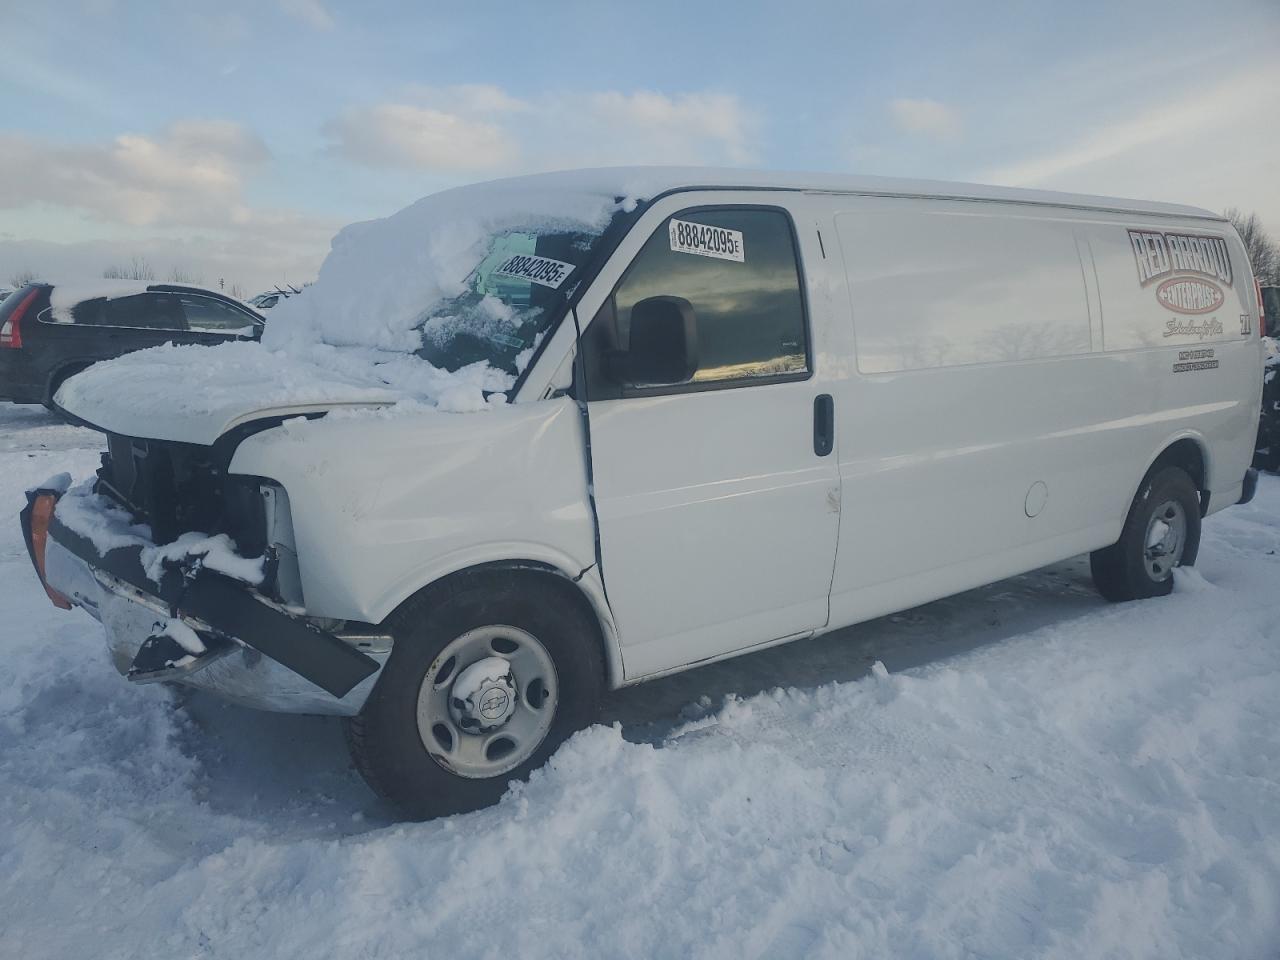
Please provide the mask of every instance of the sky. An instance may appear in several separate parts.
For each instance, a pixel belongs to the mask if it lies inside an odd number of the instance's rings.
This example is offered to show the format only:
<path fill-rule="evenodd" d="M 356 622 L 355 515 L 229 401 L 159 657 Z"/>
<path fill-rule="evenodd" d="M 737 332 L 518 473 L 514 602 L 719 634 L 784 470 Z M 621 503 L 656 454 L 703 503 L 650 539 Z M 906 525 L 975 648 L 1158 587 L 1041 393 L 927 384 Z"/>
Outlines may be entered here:
<path fill-rule="evenodd" d="M 437 3 L 384 0 L 189 0 L 181 4 L 120 0 L 0 0 L 0 286 L 25 269 L 55 280 L 145 258 L 160 279 L 179 273 L 249 295 L 278 283 L 311 280 L 341 225 L 385 215 L 447 186 L 538 170 L 635 163 L 692 164 L 920 177 L 1047 188 L 1252 210 L 1280 237 L 1280 0 L 1077 0 L 1073 2 L 682 2 Z"/>

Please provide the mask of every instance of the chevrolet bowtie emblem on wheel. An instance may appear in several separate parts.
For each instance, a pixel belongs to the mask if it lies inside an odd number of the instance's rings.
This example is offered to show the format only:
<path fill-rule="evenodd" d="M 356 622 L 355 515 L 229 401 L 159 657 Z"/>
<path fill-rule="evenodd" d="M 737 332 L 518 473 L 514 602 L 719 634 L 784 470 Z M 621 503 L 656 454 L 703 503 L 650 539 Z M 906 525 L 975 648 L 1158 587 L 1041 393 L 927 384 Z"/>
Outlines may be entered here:
<path fill-rule="evenodd" d="M 508 694 L 503 690 L 495 688 L 488 691 L 480 702 L 480 712 L 485 719 L 492 720 L 502 716 L 506 709 L 510 699 Z"/>

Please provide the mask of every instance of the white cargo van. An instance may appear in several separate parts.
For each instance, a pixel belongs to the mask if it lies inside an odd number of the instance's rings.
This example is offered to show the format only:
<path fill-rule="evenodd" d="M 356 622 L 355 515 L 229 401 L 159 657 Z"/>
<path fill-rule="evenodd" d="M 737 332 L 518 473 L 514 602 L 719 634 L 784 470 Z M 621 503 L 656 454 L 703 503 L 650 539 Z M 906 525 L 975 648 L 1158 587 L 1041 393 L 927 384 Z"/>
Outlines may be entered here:
<path fill-rule="evenodd" d="M 78 605 L 102 621 L 116 665 L 134 681 L 178 681 L 262 708 L 347 715 L 354 759 L 371 786 L 419 816 L 489 804 L 592 717 L 604 690 L 867 620 L 1090 551 L 1096 585 L 1112 601 L 1169 593 L 1174 566 L 1195 562 L 1202 517 L 1251 497 L 1262 363 L 1256 290 L 1240 239 L 1219 215 L 1182 206 L 931 182 L 677 169 L 619 169 L 520 178 L 446 192 L 339 235 L 315 285 L 276 307 L 263 344 L 157 349 L 91 368 L 57 394 L 63 410 L 107 433 L 108 452 L 96 477 L 72 489 L 64 478 L 31 493 L 23 521 L 35 563 L 55 604 Z"/>

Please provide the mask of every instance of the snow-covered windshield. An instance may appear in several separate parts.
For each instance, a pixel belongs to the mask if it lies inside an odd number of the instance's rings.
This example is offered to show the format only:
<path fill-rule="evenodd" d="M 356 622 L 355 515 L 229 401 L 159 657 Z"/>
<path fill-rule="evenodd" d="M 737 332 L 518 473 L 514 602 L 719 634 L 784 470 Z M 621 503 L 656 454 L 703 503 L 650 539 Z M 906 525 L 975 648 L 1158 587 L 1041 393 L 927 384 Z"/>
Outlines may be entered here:
<path fill-rule="evenodd" d="M 108 409 L 121 411 L 120 424 L 147 410 L 149 436 L 159 436 L 161 416 L 174 439 L 191 437 L 196 419 L 213 431 L 249 411 L 305 403 L 402 403 L 405 411 L 421 403 L 451 411 L 480 411 L 506 398 L 529 367 L 537 347 L 565 315 L 564 299 L 584 280 L 588 261 L 637 214 L 643 201 L 669 185 L 669 172 L 589 170 L 534 175 L 455 188 L 425 197 L 387 217 L 348 225 L 336 235 L 315 282 L 294 293 L 283 288 L 266 325 L 260 343 L 237 342 L 213 347 L 167 347 L 144 351 L 93 368 L 63 391 L 65 401 L 102 419 Z"/>
<path fill-rule="evenodd" d="M 453 371 L 480 361 L 512 375 L 520 375 L 530 356 L 557 316 L 557 306 L 589 256 L 599 233 L 525 230 L 499 232 L 489 240 L 484 257 L 467 278 L 465 291 L 434 305 L 422 318 L 419 356 L 438 368 Z"/>
<path fill-rule="evenodd" d="M 564 300 L 585 277 L 585 268 L 619 219 L 632 215 L 651 188 L 634 177 L 609 171 L 579 171 L 560 174 L 542 174 L 456 188 L 426 197 L 386 218 L 349 225 L 337 234 L 315 282 L 298 294 L 279 299 L 261 340 L 266 351 L 320 365 L 350 382 L 367 382 L 427 402 L 455 408 L 483 408 L 486 395 L 509 392 L 528 368 L 537 349 L 565 314 Z"/>

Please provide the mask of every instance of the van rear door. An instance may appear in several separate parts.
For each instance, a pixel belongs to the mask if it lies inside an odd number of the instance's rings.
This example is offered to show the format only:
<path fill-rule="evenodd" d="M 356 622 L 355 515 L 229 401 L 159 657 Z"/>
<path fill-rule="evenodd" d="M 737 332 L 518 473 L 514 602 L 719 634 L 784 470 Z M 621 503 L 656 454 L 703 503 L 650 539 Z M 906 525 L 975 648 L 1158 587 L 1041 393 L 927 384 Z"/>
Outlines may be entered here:
<path fill-rule="evenodd" d="M 592 453 L 604 579 L 620 635 L 628 680 L 825 626 L 839 520 L 839 475 L 830 447 L 829 400 L 813 378 L 809 329 L 793 224 L 786 210 L 762 206 L 692 206 L 688 195 L 656 203 L 635 230 L 645 241 L 592 322 L 588 343 Z M 697 364 L 690 382 L 668 386 L 627 383 L 603 361 L 610 349 L 628 348 L 635 304 L 653 296 L 687 300 L 695 315 Z"/>

